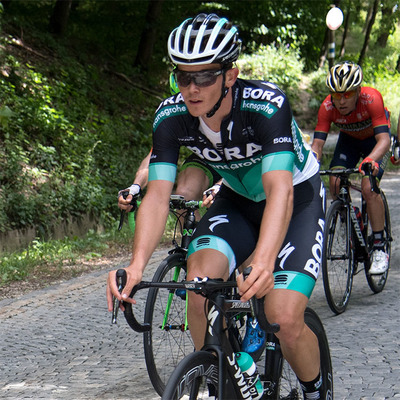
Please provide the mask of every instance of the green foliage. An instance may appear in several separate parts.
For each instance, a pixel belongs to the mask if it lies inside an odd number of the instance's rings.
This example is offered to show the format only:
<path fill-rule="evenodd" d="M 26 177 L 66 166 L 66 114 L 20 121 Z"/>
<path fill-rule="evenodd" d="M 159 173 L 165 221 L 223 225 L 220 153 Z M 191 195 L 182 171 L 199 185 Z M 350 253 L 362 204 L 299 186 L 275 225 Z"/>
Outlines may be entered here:
<path fill-rule="evenodd" d="M 240 71 L 240 77 L 247 79 L 258 79 L 270 81 L 278 85 L 288 96 L 290 100 L 293 104 L 298 97 L 299 84 L 303 75 L 303 63 L 299 55 L 298 51 L 288 46 L 282 46 L 278 48 L 270 45 L 260 47 L 255 53 L 242 56 L 238 63 Z"/>
<path fill-rule="evenodd" d="M 18 57 L 13 53 L 14 37 L 4 36 L 2 45 L 7 49 L 0 56 L 1 69 L 0 82 L 0 160 L 2 167 L 0 171 L 0 208 L 3 212 L 0 218 L 0 231 L 35 226 L 42 237 L 48 235 L 50 227 L 72 216 L 94 215 L 107 225 L 117 215 L 115 196 L 119 188 L 129 186 L 133 177 L 133 172 L 151 145 L 150 137 L 152 113 L 147 112 L 158 104 L 158 99 L 148 98 L 134 88 L 121 84 L 118 96 L 113 89 L 113 77 L 103 75 L 97 67 L 82 65 L 71 57 L 64 57 L 61 64 L 51 58 L 48 63 L 35 59 L 31 61 L 22 56 Z"/>

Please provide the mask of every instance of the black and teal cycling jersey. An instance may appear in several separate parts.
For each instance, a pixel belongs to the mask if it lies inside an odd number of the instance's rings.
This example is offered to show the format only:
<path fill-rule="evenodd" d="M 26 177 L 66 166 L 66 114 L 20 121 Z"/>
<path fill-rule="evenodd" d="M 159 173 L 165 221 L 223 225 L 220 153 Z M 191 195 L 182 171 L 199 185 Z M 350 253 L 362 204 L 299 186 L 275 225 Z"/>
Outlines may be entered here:
<path fill-rule="evenodd" d="M 232 111 L 221 123 L 221 148 L 216 148 L 201 130 L 198 118 L 191 116 L 180 93 L 163 101 L 156 112 L 153 127 L 153 150 L 149 170 L 149 180 L 166 180 L 174 182 L 180 146 L 185 146 L 208 164 L 223 177 L 225 184 L 237 193 L 253 201 L 260 201 L 266 199 L 261 178 L 261 174 L 275 170 L 287 170 L 293 172 L 293 184 L 296 185 L 305 181 L 318 172 L 318 164 L 294 119 L 287 97 L 277 86 L 269 82 L 244 80 L 238 79 L 232 89 Z"/>

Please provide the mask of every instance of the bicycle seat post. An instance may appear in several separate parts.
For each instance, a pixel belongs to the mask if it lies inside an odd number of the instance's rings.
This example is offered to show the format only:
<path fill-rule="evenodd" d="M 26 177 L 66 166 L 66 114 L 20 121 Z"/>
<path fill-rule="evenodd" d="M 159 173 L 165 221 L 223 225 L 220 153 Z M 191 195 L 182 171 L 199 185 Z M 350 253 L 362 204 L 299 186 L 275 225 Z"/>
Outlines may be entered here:
<path fill-rule="evenodd" d="M 183 228 L 182 241 L 181 247 L 187 250 L 192 237 L 196 223 L 195 212 L 193 208 L 189 208 L 186 215 L 185 216 Z"/>

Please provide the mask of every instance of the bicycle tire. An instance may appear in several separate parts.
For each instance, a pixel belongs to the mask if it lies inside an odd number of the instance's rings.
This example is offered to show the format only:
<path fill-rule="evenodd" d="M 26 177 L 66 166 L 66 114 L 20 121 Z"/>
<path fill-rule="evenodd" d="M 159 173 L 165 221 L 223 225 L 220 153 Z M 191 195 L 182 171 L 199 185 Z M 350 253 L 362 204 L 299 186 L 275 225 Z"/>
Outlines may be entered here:
<path fill-rule="evenodd" d="M 340 200 L 336 200 L 331 204 L 326 217 L 324 233 L 324 243 L 321 267 L 322 269 L 324 290 L 326 299 L 331 310 L 337 315 L 343 313 L 346 309 L 349 302 L 353 284 L 353 273 L 355 266 L 355 256 L 354 241 L 351 234 L 351 228 L 349 231 L 348 211 Z"/>
<path fill-rule="evenodd" d="M 391 243 L 392 239 L 391 232 L 391 228 L 390 215 L 388 203 L 385 194 L 381 189 L 381 197 L 384 205 L 385 215 L 384 233 L 385 237 L 384 239 L 385 241 L 384 251 L 389 255 L 389 267 L 385 273 L 378 275 L 373 275 L 369 274 L 370 263 L 369 259 L 365 264 L 365 269 L 366 277 L 368 284 L 370 288 L 375 294 L 381 292 L 384 288 L 386 284 L 388 277 L 390 267 L 391 249 Z M 372 236 L 369 241 L 372 242 Z M 370 247 L 372 247 L 372 243 L 370 243 Z"/>
<path fill-rule="evenodd" d="M 186 308 L 186 300 L 176 295 L 175 291 L 170 292 L 166 290 L 155 288 L 150 288 L 148 294 L 145 309 L 144 322 L 151 324 L 151 330 L 144 333 L 144 351 L 147 370 L 152 384 L 157 393 L 161 396 L 164 391 L 167 382 L 170 376 L 180 361 L 188 354 L 194 351 L 194 347 L 189 330 L 185 328 Z M 158 282 L 168 282 L 173 280 L 180 281 L 184 280 L 186 276 L 186 267 L 185 254 L 177 252 L 168 256 L 160 265 L 153 277 L 153 281 Z M 168 296 L 171 296 L 171 305 L 169 310 L 168 319 L 163 326 Z M 179 269 L 179 274 L 177 278 L 173 276 L 176 270 Z"/>
<path fill-rule="evenodd" d="M 215 396 L 215 399 L 219 399 L 218 394 L 218 361 L 216 356 L 210 352 L 206 351 L 198 351 L 198 352 L 190 354 L 181 361 L 171 376 L 163 394 L 161 400 L 174 400 L 185 399 L 190 400 L 210 398 L 211 396 Z M 230 377 L 226 376 L 226 391 L 225 398 L 232 400 L 239 399 L 234 390 L 234 384 L 230 382 Z"/>
<path fill-rule="evenodd" d="M 264 394 L 263 399 L 273 400 L 292 399 L 303 399 L 303 393 L 296 375 L 287 361 L 283 357 L 278 340 L 275 336 L 271 343 L 267 341 L 267 349 L 265 353 L 265 370 L 266 374 L 261 374 L 261 378 L 264 386 Z M 323 385 L 322 390 L 323 394 L 322 398 L 328 400 L 333 399 L 333 378 L 331 358 L 328 340 L 322 323 L 317 314 L 310 308 L 306 308 L 304 318 L 307 325 L 314 333 L 318 340 L 320 355 L 321 374 Z M 257 363 L 260 372 L 260 363 Z"/>

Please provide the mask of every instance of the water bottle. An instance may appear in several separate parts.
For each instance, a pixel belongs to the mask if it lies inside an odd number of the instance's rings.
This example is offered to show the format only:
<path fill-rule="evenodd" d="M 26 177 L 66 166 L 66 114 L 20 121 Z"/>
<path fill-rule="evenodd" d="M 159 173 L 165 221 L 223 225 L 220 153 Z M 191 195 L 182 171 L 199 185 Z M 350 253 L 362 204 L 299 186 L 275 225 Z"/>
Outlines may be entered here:
<path fill-rule="evenodd" d="M 236 355 L 236 360 L 244 376 L 250 392 L 252 400 L 257 400 L 261 398 L 263 394 L 263 386 L 258 373 L 256 365 L 252 357 L 248 353 L 244 352 L 237 352 Z"/>

